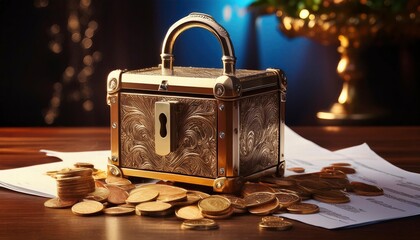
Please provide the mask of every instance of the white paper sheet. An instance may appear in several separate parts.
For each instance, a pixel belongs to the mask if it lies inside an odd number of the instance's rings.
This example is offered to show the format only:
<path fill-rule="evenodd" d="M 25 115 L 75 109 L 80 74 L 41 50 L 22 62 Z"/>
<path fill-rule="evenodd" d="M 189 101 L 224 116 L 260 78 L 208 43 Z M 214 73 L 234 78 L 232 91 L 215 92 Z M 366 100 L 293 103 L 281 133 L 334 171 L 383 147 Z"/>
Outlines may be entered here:
<path fill-rule="evenodd" d="M 420 214 L 420 174 L 413 173 L 402 170 L 394 166 L 377 155 L 365 144 L 333 152 L 323 148 L 305 139 L 286 127 L 285 132 L 285 148 L 286 168 L 297 166 L 306 168 L 306 172 L 313 172 L 317 171 L 333 162 L 348 162 L 356 169 L 357 173 L 348 176 L 351 181 L 360 181 L 377 185 L 384 189 L 384 196 L 372 197 L 362 197 L 350 193 L 351 202 L 344 204 L 327 204 L 312 200 L 308 201 L 318 205 L 321 209 L 319 213 L 307 215 L 287 214 L 281 214 L 282 216 L 320 227 L 331 229 L 356 226 L 391 219 L 416 215 Z M 0 186 L 24 193 L 47 197 L 52 197 L 56 195 L 56 185 L 55 180 L 45 174 L 46 172 L 72 166 L 77 162 L 92 162 L 97 169 L 105 170 L 110 151 L 74 152 L 70 153 L 40 150 L 50 156 L 59 157 L 63 161 L 59 162 L 6 170 L 0 170 Z M 286 170 L 286 176 L 296 173 Z"/>
<path fill-rule="evenodd" d="M 45 197 L 52 197 L 56 196 L 56 181 L 45 173 L 48 171 L 59 170 L 64 168 L 73 167 L 74 164 L 78 162 L 88 162 L 94 164 L 95 168 L 106 171 L 107 158 L 111 155 L 109 150 L 103 151 L 79 152 L 61 152 L 46 150 L 41 150 L 41 152 L 45 152 L 47 156 L 51 156 L 56 157 L 62 160 L 61 162 L 57 162 L 19 168 L 4 170 L 0 170 L 0 187 L 7 188 L 18 192 Z"/>
<path fill-rule="evenodd" d="M 332 162 L 348 162 L 357 170 L 356 174 L 348 174 L 349 181 L 358 181 L 379 186 L 384 190 L 384 196 L 366 197 L 350 194 L 350 202 L 343 204 L 327 204 L 312 200 L 306 202 L 317 204 L 320 208 L 320 212 L 316 214 L 305 215 L 291 214 L 280 214 L 280 216 L 289 218 L 313 225 L 329 229 L 348 227 L 352 227 L 386 220 L 411 216 L 420 215 L 420 174 L 408 172 L 397 167 L 384 160 L 370 149 L 366 143 L 362 145 L 340 150 L 329 154 L 325 154 L 323 160 L 311 161 L 306 158 L 301 160 L 299 155 L 292 155 L 292 160 L 286 159 L 287 167 L 301 166 L 308 161 L 312 170 L 318 171 L 323 167 L 328 165 Z M 312 150 L 316 152 L 316 146 Z M 310 167 L 304 167 L 308 170 Z"/>

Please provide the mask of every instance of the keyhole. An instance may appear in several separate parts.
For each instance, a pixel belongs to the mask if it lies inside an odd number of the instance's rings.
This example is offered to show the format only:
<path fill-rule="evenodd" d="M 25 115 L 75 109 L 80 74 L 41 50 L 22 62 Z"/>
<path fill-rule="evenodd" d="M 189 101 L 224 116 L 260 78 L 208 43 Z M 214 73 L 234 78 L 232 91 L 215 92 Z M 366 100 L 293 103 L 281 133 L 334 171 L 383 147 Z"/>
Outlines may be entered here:
<path fill-rule="evenodd" d="M 167 122 L 167 118 L 165 114 L 163 113 L 162 112 L 159 116 L 160 126 L 160 136 L 163 138 L 165 138 L 167 134 L 167 130 L 166 126 Z"/>

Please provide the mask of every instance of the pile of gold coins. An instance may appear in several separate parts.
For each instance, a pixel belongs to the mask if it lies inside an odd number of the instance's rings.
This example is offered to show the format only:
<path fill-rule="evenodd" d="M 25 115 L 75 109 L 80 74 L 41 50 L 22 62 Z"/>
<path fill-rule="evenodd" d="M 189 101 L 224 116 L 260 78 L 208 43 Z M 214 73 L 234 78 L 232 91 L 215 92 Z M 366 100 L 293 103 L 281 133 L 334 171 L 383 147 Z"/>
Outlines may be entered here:
<path fill-rule="evenodd" d="M 94 180 L 92 176 L 92 170 L 89 168 L 74 168 L 72 169 L 68 169 L 62 170 L 56 173 L 55 177 L 57 182 L 57 194 L 60 199 L 65 200 L 74 200 L 80 199 L 84 197 L 89 193 L 95 191 L 95 184 Z"/>
<path fill-rule="evenodd" d="M 210 230 L 220 228 L 215 220 L 228 218 L 234 215 L 249 213 L 262 216 L 259 228 L 263 230 L 289 230 L 293 224 L 281 218 L 270 215 L 278 213 L 311 214 L 319 212 L 319 206 L 302 201 L 312 199 L 327 203 L 345 203 L 351 201 L 347 192 L 367 196 L 377 196 L 383 194 L 383 190 L 379 187 L 359 182 L 350 182 L 346 176 L 356 172 L 351 166 L 343 163 L 336 163 L 315 173 L 304 173 L 304 169 L 300 168 L 289 169 L 300 173 L 286 177 L 266 176 L 255 182 L 246 182 L 238 195 L 228 194 L 213 195 L 201 191 L 184 189 L 167 182 L 148 184 L 134 185 L 128 179 L 110 176 L 105 179 L 92 180 L 92 167 L 84 167 L 78 166 L 73 169 L 67 169 L 56 172 L 54 176 L 57 181 L 57 189 L 58 197 L 46 201 L 44 205 L 50 208 L 70 208 L 75 215 L 92 215 L 101 214 L 118 215 L 135 214 L 141 216 L 161 217 L 174 215 L 182 221 L 181 228 L 191 230 Z"/>

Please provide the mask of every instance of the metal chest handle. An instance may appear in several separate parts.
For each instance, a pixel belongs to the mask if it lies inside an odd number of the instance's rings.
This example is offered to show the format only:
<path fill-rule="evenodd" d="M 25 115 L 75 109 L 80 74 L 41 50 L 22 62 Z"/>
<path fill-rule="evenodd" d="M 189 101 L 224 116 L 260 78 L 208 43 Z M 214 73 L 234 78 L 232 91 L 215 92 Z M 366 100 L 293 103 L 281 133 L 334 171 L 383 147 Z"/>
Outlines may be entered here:
<path fill-rule="evenodd" d="M 223 75 L 235 75 L 235 63 L 236 59 L 234 53 L 234 49 L 229 35 L 225 29 L 220 25 L 209 15 L 201 13 L 192 13 L 187 16 L 179 20 L 172 25 L 169 29 L 167 33 L 163 42 L 161 57 L 162 61 L 162 75 L 173 75 L 173 61 L 174 57 L 173 52 L 173 48 L 176 38 L 184 31 L 191 28 L 198 27 L 203 28 L 211 32 L 216 36 L 220 43 L 222 48 L 223 55 L 222 59 L 223 65 Z"/>

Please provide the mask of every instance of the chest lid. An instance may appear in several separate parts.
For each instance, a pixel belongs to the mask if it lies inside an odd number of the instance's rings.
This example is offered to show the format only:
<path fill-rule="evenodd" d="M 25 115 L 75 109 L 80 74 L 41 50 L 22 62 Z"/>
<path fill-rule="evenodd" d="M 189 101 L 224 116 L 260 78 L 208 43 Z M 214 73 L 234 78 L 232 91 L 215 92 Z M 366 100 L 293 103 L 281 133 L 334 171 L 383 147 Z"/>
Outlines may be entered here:
<path fill-rule="evenodd" d="M 242 95 L 247 95 L 255 91 L 263 91 L 271 89 L 280 89 L 279 74 L 279 70 L 269 69 L 265 71 L 261 70 L 245 70 L 243 69 L 237 70 L 235 76 L 231 76 L 223 75 L 221 69 L 211 68 L 179 67 L 174 67 L 172 75 L 164 76 L 161 72 L 161 68 L 157 67 L 153 68 L 149 68 L 124 72 L 120 76 L 121 89 L 126 90 L 134 90 L 158 92 L 178 93 L 212 95 L 224 95 L 234 97 L 238 97 Z M 235 93 L 228 93 L 233 90 Z"/>

